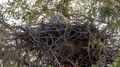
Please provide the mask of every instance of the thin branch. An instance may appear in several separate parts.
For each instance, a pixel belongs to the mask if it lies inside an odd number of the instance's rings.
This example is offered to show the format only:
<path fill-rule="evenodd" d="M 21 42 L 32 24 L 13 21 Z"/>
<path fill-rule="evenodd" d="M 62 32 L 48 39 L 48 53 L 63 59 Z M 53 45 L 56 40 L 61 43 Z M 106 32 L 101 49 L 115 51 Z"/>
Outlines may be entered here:
<path fill-rule="evenodd" d="M 55 55 L 51 49 L 50 50 L 51 54 L 52 54 L 59 66 L 60 67 L 62 67 L 60 63 Z"/>
<path fill-rule="evenodd" d="M 14 30 L 12 26 L 5 22 L 5 21 L 2 14 L 0 12 L 0 24 L 4 25 L 4 26 L 13 31 Z"/>

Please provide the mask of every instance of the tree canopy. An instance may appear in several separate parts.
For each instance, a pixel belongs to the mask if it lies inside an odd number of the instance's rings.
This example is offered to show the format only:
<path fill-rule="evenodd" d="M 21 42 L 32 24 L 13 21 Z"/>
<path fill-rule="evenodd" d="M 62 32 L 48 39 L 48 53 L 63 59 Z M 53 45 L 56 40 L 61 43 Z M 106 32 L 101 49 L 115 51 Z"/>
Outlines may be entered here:
<path fill-rule="evenodd" d="M 107 60 L 102 60 L 105 58 L 100 55 L 106 54 L 104 55 L 107 56 L 113 56 L 111 57 L 105 57 L 108 59 L 110 58 L 109 62 L 112 61 L 111 63 L 105 63 L 109 66 L 118 67 L 120 64 L 120 56 L 119 52 L 120 42 L 120 2 L 119 0 L 8 0 L 8 2 L 3 2 L 5 3 L 0 4 L 0 66 L 3 67 L 22 67 L 26 66 L 31 67 L 37 67 L 33 65 L 39 64 L 38 67 L 40 67 L 41 63 L 43 67 L 54 67 L 55 63 L 54 65 L 53 59 L 48 62 L 49 60 L 45 58 L 47 55 L 46 53 L 45 56 L 38 54 L 42 54 L 45 52 L 41 50 L 42 48 L 38 50 L 37 47 L 41 47 L 36 44 L 35 43 L 35 48 L 29 44 L 33 41 L 34 41 L 38 42 L 35 40 L 29 40 L 32 39 L 32 36 L 36 38 L 41 36 L 48 37 L 52 37 L 45 33 L 46 32 L 53 36 L 53 40 L 48 38 L 48 44 L 50 44 L 55 41 L 56 41 L 55 37 L 57 36 L 58 38 L 65 33 L 65 39 L 64 36 L 62 40 L 56 44 L 61 44 L 65 43 L 64 41 L 67 37 L 67 35 L 70 36 L 74 34 L 70 32 L 76 32 L 73 30 L 77 30 L 80 34 L 79 36 L 75 34 L 77 39 L 76 39 L 74 43 L 85 44 L 89 39 L 90 43 L 89 41 L 90 46 L 88 45 L 86 46 L 90 48 L 90 52 L 87 48 L 86 52 L 88 50 L 87 55 L 89 51 L 91 56 L 95 58 L 93 59 L 98 60 L 94 63 L 95 62 L 88 62 L 92 64 L 90 64 L 86 65 L 92 67 L 96 67 L 102 64 L 102 63 Z M 49 49 L 47 50 L 53 50 L 49 53 L 47 58 L 54 59 L 58 67 L 64 67 L 59 64 L 65 64 L 61 62 L 63 61 L 65 57 L 66 59 L 66 53 L 73 49 L 66 48 L 70 50 L 65 50 L 66 51 L 65 55 L 62 60 L 60 59 L 56 60 L 56 56 L 53 55 L 59 55 L 57 54 L 53 54 L 55 50 L 58 50 L 58 52 L 64 51 L 65 47 L 66 46 L 57 46 L 57 48 Z M 73 60 L 73 58 L 76 59 L 76 56 L 80 59 L 80 57 L 85 58 L 82 56 L 78 57 L 79 55 L 74 54 L 75 58 L 73 56 L 72 52 L 73 53 L 79 52 L 77 53 L 83 53 L 80 51 L 85 51 L 80 49 L 82 49 L 83 48 L 79 48 L 79 50 L 75 50 L 71 51 L 72 53 L 71 53 L 72 55 L 68 56 L 70 54 L 67 54 L 67 57 L 69 62 L 70 63 L 66 62 L 72 66 L 69 67 L 78 67 L 73 65 L 77 65 L 77 61 Z M 60 23 L 59 25 L 51 24 L 52 21 L 57 14 L 58 16 L 59 22 L 63 22 L 62 24 Z M 84 63 L 82 61 L 78 61 L 78 65 L 81 64 L 80 67 L 85 67 L 81 65 Z M 41 39 L 42 41 L 38 40 L 42 42 L 46 43 L 46 39 Z M 74 61 L 74 63 L 69 60 L 72 56 L 72 61 Z M 75 40 L 67 39 L 73 43 L 73 41 Z M 23 44 L 28 44 L 25 46 L 19 46 Z M 58 29 L 59 30 L 60 28 L 59 34 L 57 30 Z M 65 29 L 62 32 L 61 29 Z M 81 47 L 86 47 L 84 46 L 78 46 Z M 39 33 L 37 31 L 40 29 Z M 56 31 L 52 32 L 50 32 L 54 30 Z M 86 40 L 81 40 L 82 38 Z M 39 60 L 38 61 L 39 58 L 43 58 Z M 62 55 L 59 52 L 60 56 Z M 29 34 L 27 33 L 29 30 Z M 63 43 L 61 43 L 62 41 L 63 39 Z M 73 47 L 75 46 L 71 46 L 69 47 Z M 110 59 L 114 57 L 114 59 Z M 63 24 L 66 23 L 67 21 L 67 24 Z M 81 42 L 86 41 L 83 43 Z M 63 47 L 63 49 L 60 48 Z M 105 66 L 104 63 L 103 66 Z M 58 34 L 60 35 L 55 35 Z M 89 34 L 90 36 L 87 35 Z M 27 46 L 30 45 L 29 47 Z M 68 44 L 67 47 L 69 46 Z M 47 64 L 46 66 L 44 65 Z"/>

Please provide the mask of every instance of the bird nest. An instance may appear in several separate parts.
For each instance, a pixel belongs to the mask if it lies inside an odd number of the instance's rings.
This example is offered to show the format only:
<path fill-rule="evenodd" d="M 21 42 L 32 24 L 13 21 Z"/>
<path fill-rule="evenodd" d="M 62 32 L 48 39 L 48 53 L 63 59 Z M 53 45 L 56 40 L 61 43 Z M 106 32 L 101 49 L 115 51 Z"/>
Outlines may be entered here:
<path fill-rule="evenodd" d="M 58 24 L 52 23 L 39 23 L 41 24 L 34 25 L 29 27 L 21 28 L 22 31 L 15 33 L 15 41 L 19 41 L 19 48 L 25 49 L 26 50 L 35 51 L 36 57 L 36 58 L 34 61 L 34 67 L 38 67 L 43 66 L 47 67 L 51 66 L 56 67 L 89 67 L 93 65 L 103 65 L 112 63 L 114 59 L 112 59 L 113 55 L 112 57 L 113 49 L 108 47 L 107 48 L 108 41 L 106 40 L 108 40 L 110 36 L 105 34 L 105 33 L 100 32 L 103 30 L 99 30 L 94 24 L 88 23 L 70 23 L 66 25 L 67 24 L 63 24 L 57 23 Z M 100 61 L 101 63 L 101 64 L 99 63 Z M 108 50 L 109 48 L 110 50 Z M 111 50 L 111 52 L 109 51 Z M 107 54 L 108 53 L 110 54 Z"/>

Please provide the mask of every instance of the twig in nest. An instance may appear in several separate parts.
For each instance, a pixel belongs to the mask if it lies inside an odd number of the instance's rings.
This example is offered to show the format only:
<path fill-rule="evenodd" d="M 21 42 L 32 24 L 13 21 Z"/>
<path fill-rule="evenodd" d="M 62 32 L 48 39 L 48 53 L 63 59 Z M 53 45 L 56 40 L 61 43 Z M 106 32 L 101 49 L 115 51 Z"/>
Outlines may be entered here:
<path fill-rule="evenodd" d="M 71 63 L 69 64 L 72 64 L 73 67 L 78 67 L 78 65 L 77 65 L 72 61 L 68 58 L 66 56 L 67 61 Z"/>
<path fill-rule="evenodd" d="M 49 50 L 55 59 L 56 62 L 58 63 L 59 67 L 62 67 L 60 63 L 55 55 L 51 49 Z"/>

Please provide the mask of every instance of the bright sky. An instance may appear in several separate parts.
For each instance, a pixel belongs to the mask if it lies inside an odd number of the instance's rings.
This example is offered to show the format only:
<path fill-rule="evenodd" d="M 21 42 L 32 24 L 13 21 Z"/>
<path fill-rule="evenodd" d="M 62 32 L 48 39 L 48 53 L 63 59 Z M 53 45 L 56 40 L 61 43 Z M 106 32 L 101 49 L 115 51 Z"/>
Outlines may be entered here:
<path fill-rule="evenodd" d="M 16 20 L 12 18 L 11 18 L 6 22 L 12 25 L 13 24 L 15 23 L 13 22 L 17 22 L 17 26 L 18 25 L 24 24 L 20 21 L 22 20 Z M 7 2 L 12 0 L 0 0 L 0 4 L 6 3 Z"/>
<path fill-rule="evenodd" d="M 7 0 L 0 0 L 0 4 L 7 2 L 9 1 Z"/>

